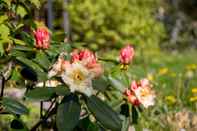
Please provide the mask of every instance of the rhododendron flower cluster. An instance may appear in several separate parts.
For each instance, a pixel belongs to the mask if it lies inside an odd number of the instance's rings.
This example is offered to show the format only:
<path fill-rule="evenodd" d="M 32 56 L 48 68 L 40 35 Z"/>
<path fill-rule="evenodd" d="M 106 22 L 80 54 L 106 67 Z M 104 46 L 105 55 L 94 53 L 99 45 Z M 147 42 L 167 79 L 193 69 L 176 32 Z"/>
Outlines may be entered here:
<path fill-rule="evenodd" d="M 36 42 L 36 45 L 35 43 L 36 48 L 43 49 L 48 49 L 50 45 L 50 35 L 48 29 L 45 27 L 40 27 L 36 29 L 33 33 L 34 33 L 34 37 Z"/>
<path fill-rule="evenodd" d="M 102 67 L 101 66 L 97 61 L 96 57 L 92 52 L 87 49 L 86 49 L 79 51 L 80 50 L 75 50 L 72 52 L 71 53 L 71 59 L 70 61 L 64 60 L 63 54 L 64 55 L 68 54 L 67 53 L 61 54 L 60 55 L 57 61 L 53 66 L 51 70 L 49 71 L 48 76 L 49 78 L 56 75 L 61 77 L 64 82 L 68 85 L 69 85 L 70 91 L 73 92 L 77 91 L 83 93 L 88 96 L 91 96 L 93 92 L 92 83 L 92 79 L 97 77 L 101 75 L 103 71 Z"/>
<path fill-rule="evenodd" d="M 151 85 L 148 79 L 143 79 L 139 81 L 134 81 L 131 83 L 131 87 L 125 91 L 125 95 L 127 96 L 129 102 L 136 106 L 140 105 L 141 104 L 146 108 L 150 106 L 154 105 L 155 101 L 156 100 L 154 100 L 156 96 L 155 95 L 154 91 L 151 89 Z"/>
<path fill-rule="evenodd" d="M 121 63 L 124 64 L 129 64 L 132 60 L 134 56 L 134 50 L 132 46 L 128 45 L 126 46 L 120 50 L 119 58 Z"/>

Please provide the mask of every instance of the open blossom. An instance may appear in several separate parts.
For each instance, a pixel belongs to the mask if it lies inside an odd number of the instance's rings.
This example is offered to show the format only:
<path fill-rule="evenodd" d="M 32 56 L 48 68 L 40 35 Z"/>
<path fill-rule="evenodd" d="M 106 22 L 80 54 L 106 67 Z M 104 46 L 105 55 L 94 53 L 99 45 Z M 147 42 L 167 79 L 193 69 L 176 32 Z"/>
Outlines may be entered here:
<path fill-rule="evenodd" d="M 134 105 L 135 106 L 139 106 L 140 104 L 139 100 L 137 99 L 133 91 L 132 91 L 128 89 L 125 91 L 125 95 L 127 96 L 128 101 Z"/>
<path fill-rule="evenodd" d="M 35 44 L 36 48 L 44 49 L 48 49 L 50 44 L 50 36 L 47 28 L 45 27 L 40 27 L 36 29 L 33 33 L 34 33 L 34 37 L 36 41 L 36 46 Z"/>
<path fill-rule="evenodd" d="M 150 84 L 148 79 L 142 79 L 142 80 L 138 82 L 134 81 L 132 82 L 131 87 L 131 91 L 133 91 L 136 97 L 142 105 L 146 108 L 150 106 L 154 105 L 155 101 L 154 100 L 156 96 L 155 95 L 154 91 L 152 90 L 151 89 L 151 84 Z"/>
<path fill-rule="evenodd" d="M 71 92 L 73 92 L 77 91 L 82 93 L 88 96 L 91 96 L 93 92 L 92 82 L 92 78 L 90 73 L 91 73 L 85 66 L 80 63 L 72 63 L 71 66 L 69 66 L 61 76 L 63 81 L 69 86 Z"/>
<path fill-rule="evenodd" d="M 86 49 L 84 50 L 78 51 L 80 50 L 73 50 L 73 52 L 71 52 L 71 60 L 69 61 L 64 59 L 64 56 L 68 54 L 66 53 L 61 53 L 56 63 L 53 65 L 51 70 L 49 71 L 48 76 L 49 78 L 56 75 L 61 77 L 64 83 L 68 85 L 70 89 L 71 92 L 76 92 L 74 91 L 80 92 L 88 96 L 91 96 L 93 93 L 92 83 L 92 79 L 93 79 L 101 75 L 103 71 L 103 70 L 100 64 L 98 62 L 97 64 L 96 56 L 90 51 Z"/>
<path fill-rule="evenodd" d="M 134 56 L 134 50 L 132 46 L 128 45 L 126 46 L 125 47 L 121 49 L 119 57 L 121 63 L 124 64 L 129 64 L 132 60 Z"/>

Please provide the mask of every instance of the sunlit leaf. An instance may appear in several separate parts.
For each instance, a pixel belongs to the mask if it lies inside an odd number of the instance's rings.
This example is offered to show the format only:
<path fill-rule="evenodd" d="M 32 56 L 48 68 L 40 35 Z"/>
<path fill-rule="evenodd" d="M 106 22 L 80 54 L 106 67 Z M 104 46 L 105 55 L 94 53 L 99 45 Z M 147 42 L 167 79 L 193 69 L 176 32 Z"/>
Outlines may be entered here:
<path fill-rule="evenodd" d="M 23 18 L 26 14 L 27 16 L 27 11 L 26 10 L 23 6 L 20 5 L 18 6 L 17 7 L 16 13 L 22 17 Z"/>

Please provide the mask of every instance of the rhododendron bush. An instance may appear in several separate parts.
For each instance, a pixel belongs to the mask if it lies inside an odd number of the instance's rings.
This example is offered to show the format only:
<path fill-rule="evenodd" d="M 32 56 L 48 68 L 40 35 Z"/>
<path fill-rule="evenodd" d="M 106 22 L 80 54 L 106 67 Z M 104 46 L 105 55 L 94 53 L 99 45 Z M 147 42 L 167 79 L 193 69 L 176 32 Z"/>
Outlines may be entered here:
<path fill-rule="evenodd" d="M 40 130 L 50 130 L 69 131 L 73 130 L 86 131 L 98 130 L 127 131 L 130 126 L 137 123 L 139 114 L 154 105 L 156 96 L 153 85 L 148 78 L 134 78 L 129 70 L 132 68 L 133 61 L 135 61 L 135 57 L 136 51 L 133 44 L 127 43 L 119 50 L 119 54 L 112 57 L 114 58 L 108 58 L 96 52 L 92 51 L 86 47 L 76 47 L 71 41 L 58 42 L 53 39 L 53 31 L 50 31 L 45 25 L 33 20 L 29 26 L 24 22 L 20 22 L 26 14 L 21 7 L 17 6 L 20 14 L 11 14 L 17 16 L 19 22 L 14 23 L 12 18 L 10 18 L 5 15 L 1 16 L 0 26 L 6 33 L 0 33 L 0 70 L 0 115 L 9 115 L 13 116 L 10 125 L 10 129 L 21 130 L 29 130 L 33 131 Z M 22 117 L 28 116 L 32 111 L 26 102 L 32 103 L 35 102 L 39 103 L 40 111 L 40 118 L 30 128 L 26 123 Z M 20 98 L 23 99 L 16 99 L 5 93 L 6 89 L 13 85 L 18 86 L 24 90 Z M 48 107 L 44 107 L 45 103 L 48 103 Z M 109 53 L 103 51 L 102 54 Z"/>
<path fill-rule="evenodd" d="M 6 83 L 16 74 L 20 75 L 22 80 L 20 84 L 25 88 L 24 98 L 26 102 L 32 100 L 41 102 L 41 112 L 40 120 L 29 130 L 35 130 L 41 127 L 43 127 L 45 122 L 49 122 L 52 124 L 52 128 L 61 131 L 66 130 L 64 131 L 72 130 L 80 126 L 79 124 L 84 121 L 88 121 L 88 127 L 86 127 L 82 124 L 80 128 L 85 129 L 94 128 L 98 130 L 101 129 L 108 129 L 120 131 L 122 129 L 127 130 L 128 126 L 133 124 L 134 121 L 137 121 L 136 113 L 144 107 L 144 109 L 154 105 L 155 101 L 155 94 L 148 79 L 136 80 L 132 79 L 128 70 L 131 66 L 136 54 L 134 48 L 130 43 L 121 49 L 119 54 L 112 59 L 99 58 L 96 53 L 84 47 L 79 49 L 72 47 L 72 43 L 56 42 L 51 39 L 52 34 L 45 26 L 37 26 L 36 28 L 32 28 L 32 33 L 28 34 L 28 38 L 34 41 L 32 45 L 27 42 L 23 45 L 13 44 L 6 56 L 10 58 L 3 63 L 9 66 L 9 63 L 12 63 L 11 68 L 6 70 L 2 72 L 1 101 L 1 113 L 7 113 L 15 116 L 14 120 L 10 123 L 13 129 L 18 128 L 17 124 L 22 123 L 21 128 L 27 129 L 27 128 L 20 118 L 21 115 L 28 115 L 31 111 L 22 103 L 17 100 L 4 96 L 4 90 Z M 110 104 L 110 96 L 115 93 L 120 101 L 115 108 Z M 44 102 L 49 102 L 50 106 L 46 109 L 42 108 Z M 106 63 L 109 63 L 112 67 L 110 69 L 105 69 Z M 127 125 L 123 124 L 127 119 Z M 122 106 L 126 106 L 127 108 L 122 108 Z M 127 81 L 126 85 L 123 81 Z M 8 71 L 12 73 L 6 73 Z"/>

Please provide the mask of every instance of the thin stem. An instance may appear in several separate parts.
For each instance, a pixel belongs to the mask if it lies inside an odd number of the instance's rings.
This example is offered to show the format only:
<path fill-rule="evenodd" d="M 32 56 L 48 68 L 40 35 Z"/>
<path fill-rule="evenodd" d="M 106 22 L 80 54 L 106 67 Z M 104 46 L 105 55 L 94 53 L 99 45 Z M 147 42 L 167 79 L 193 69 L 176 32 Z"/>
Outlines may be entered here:
<path fill-rule="evenodd" d="M 54 107 L 52 106 L 51 105 L 47 112 L 43 117 L 43 119 L 41 119 L 32 127 L 30 131 L 36 131 L 37 128 L 45 121 L 51 116 L 53 115 L 56 110 L 56 107 L 55 107 L 50 111 L 49 112 L 50 108 Z M 53 105 L 55 102 L 52 103 L 52 104 Z"/>
<path fill-rule="evenodd" d="M 1 78 L 0 82 L 1 80 L 0 84 L 1 82 L 1 89 L 0 98 L 1 100 L 4 94 L 5 81 L 5 79 L 3 75 L 0 76 Z"/>

